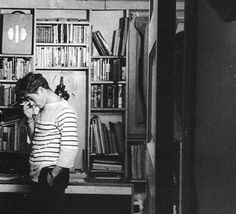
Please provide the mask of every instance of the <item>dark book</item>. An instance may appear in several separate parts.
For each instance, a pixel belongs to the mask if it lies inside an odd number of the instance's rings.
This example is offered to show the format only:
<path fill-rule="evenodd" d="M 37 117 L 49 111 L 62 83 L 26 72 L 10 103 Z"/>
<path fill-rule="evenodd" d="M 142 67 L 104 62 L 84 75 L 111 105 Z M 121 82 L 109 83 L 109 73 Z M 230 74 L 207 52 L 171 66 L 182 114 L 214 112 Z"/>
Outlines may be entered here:
<path fill-rule="evenodd" d="M 127 39 L 128 35 L 129 23 L 129 18 L 127 17 L 122 17 L 121 19 L 120 17 L 119 24 L 119 29 L 121 30 L 120 41 L 118 55 L 120 56 L 124 56 L 125 54 Z"/>
<path fill-rule="evenodd" d="M 114 59 L 113 61 L 112 59 L 111 68 L 111 80 L 112 80 L 116 82 L 121 80 L 122 78 L 122 68 L 120 59 Z"/>
<path fill-rule="evenodd" d="M 99 39 L 98 38 L 96 33 L 94 32 L 92 32 L 92 40 L 95 47 L 96 48 L 99 55 L 104 56 L 108 55 L 102 45 Z"/>
<path fill-rule="evenodd" d="M 90 128 L 90 134 L 89 138 L 90 136 L 89 141 L 89 152 L 92 153 L 96 153 L 95 141 L 94 136 L 93 126 L 91 123 Z"/>
<path fill-rule="evenodd" d="M 117 122 L 113 123 L 114 122 L 109 122 L 110 128 L 110 130 L 114 133 L 116 141 L 118 152 L 119 153 L 121 154 L 124 153 L 125 149 L 125 145 L 124 130 L 123 126 L 121 122 Z"/>
<path fill-rule="evenodd" d="M 113 106 L 113 92 L 112 94 L 113 89 L 112 85 L 108 85 L 107 88 L 107 106 L 108 108 L 112 108 Z"/>
<path fill-rule="evenodd" d="M 103 85 L 103 106 L 104 108 L 108 108 L 108 86 L 107 85 Z"/>
<path fill-rule="evenodd" d="M 111 151 L 110 154 L 117 154 L 118 153 L 117 149 L 115 136 L 114 132 L 108 130 L 108 135 L 110 146 Z"/>
<path fill-rule="evenodd" d="M 112 108 L 117 108 L 118 106 L 118 89 L 117 85 L 112 85 Z"/>
<path fill-rule="evenodd" d="M 28 151 L 29 147 L 29 144 L 27 142 L 27 127 L 23 125 L 20 125 L 19 128 L 19 150 Z"/>
<path fill-rule="evenodd" d="M 96 118 L 98 126 L 98 131 L 101 144 L 101 153 L 104 154 L 105 152 L 105 148 L 106 150 L 104 135 L 103 131 L 102 126 L 101 118 L 97 116 Z"/>
<path fill-rule="evenodd" d="M 109 154 L 110 153 L 111 153 L 110 143 L 109 142 L 108 131 L 107 127 L 105 123 L 102 123 L 102 128 L 104 137 L 105 147 L 105 153 Z"/>

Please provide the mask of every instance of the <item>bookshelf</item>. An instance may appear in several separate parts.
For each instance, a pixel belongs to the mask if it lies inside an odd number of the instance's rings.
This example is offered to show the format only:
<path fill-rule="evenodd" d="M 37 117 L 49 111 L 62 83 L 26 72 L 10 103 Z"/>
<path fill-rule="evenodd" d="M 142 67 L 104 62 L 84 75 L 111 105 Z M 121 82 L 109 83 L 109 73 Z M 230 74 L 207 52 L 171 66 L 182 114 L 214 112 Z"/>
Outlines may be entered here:
<path fill-rule="evenodd" d="M 35 9 L 28 9 L 24 8 L 24 10 L 15 12 L 17 9 L 2 9 L 0 10 L 1 14 L 1 22 L 2 36 L 1 41 L 2 43 L 0 53 L 0 122 L 0 152 L 1 158 L 10 154 L 13 154 L 15 158 L 18 154 L 27 155 L 29 148 L 27 144 L 26 128 L 21 118 L 21 112 L 15 104 L 16 102 L 16 98 L 14 92 L 15 82 L 24 75 L 30 72 L 34 71 L 34 47 L 33 43 L 35 19 Z"/>
<path fill-rule="evenodd" d="M 121 181 L 127 178 L 127 137 L 127 127 L 126 123 L 127 119 L 127 95 L 128 69 L 126 49 L 128 30 L 128 11 L 124 10 L 118 10 L 114 11 L 92 11 L 91 15 L 92 41 L 91 66 L 89 82 L 90 100 L 90 121 L 88 145 L 87 151 L 88 155 L 88 171 L 91 179 L 110 181 Z M 114 35 L 116 31 L 123 31 L 127 38 L 122 43 L 122 37 L 116 38 Z M 126 30 L 123 30 L 124 26 L 121 26 L 121 20 L 126 20 Z M 109 26 L 105 23 L 108 15 L 110 19 Z M 123 45 L 123 54 L 121 51 Z"/>
<path fill-rule="evenodd" d="M 35 62 L 36 70 L 73 70 L 83 70 L 87 68 L 89 59 L 88 53 L 89 35 L 89 22 L 82 22 L 78 19 L 77 21 L 68 21 L 71 19 L 57 19 L 57 18 L 46 21 L 43 19 L 38 18 L 36 26 L 36 58 Z"/>

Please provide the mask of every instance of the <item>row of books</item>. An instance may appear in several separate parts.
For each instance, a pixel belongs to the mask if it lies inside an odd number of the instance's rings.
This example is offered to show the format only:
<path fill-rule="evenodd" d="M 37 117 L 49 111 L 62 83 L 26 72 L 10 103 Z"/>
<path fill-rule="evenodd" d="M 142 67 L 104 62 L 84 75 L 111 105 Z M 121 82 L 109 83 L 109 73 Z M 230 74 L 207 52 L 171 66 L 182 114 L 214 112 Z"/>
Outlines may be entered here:
<path fill-rule="evenodd" d="M 10 84 L 6 85 L 0 84 L 0 106 L 8 106 L 15 102 L 16 100 L 15 90 L 14 86 L 13 86 Z"/>
<path fill-rule="evenodd" d="M 130 146 L 131 156 L 131 179 L 137 180 L 144 179 L 145 179 L 145 162 L 146 152 L 145 145 L 143 144 L 140 144 L 136 145 L 132 145 Z"/>
<path fill-rule="evenodd" d="M 26 74 L 33 71 L 33 64 L 31 60 L 20 58 L 2 58 L 0 62 L 0 80 L 16 80 L 20 78 Z"/>
<path fill-rule="evenodd" d="M 125 81 L 126 78 L 125 65 L 122 65 L 122 60 L 120 59 L 93 59 L 91 69 L 91 81 Z"/>
<path fill-rule="evenodd" d="M 103 56 L 107 56 L 112 55 L 111 49 L 110 48 L 107 43 L 105 39 L 102 35 L 100 31 L 94 31 L 96 32 L 92 32 L 92 39 L 93 43 L 96 48 L 98 53 L 99 53 L 99 55 Z"/>
<path fill-rule="evenodd" d="M 109 46 L 105 39 L 100 31 L 96 31 L 92 32 L 92 40 L 95 47 L 99 55 L 104 56 L 114 55 L 115 56 L 125 56 L 126 47 L 128 35 L 129 23 L 129 18 L 127 17 L 123 17 L 119 19 L 119 28 L 113 32 L 113 35 L 112 44 L 110 48 Z"/>
<path fill-rule="evenodd" d="M 123 124 L 120 122 L 113 122 L 109 121 L 109 127 L 104 123 L 102 122 L 100 117 L 96 115 L 95 115 L 91 118 L 90 129 L 90 153 L 101 154 L 123 154 L 125 151 L 125 146 L 124 129 Z"/>
<path fill-rule="evenodd" d="M 91 108 L 124 108 L 125 106 L 125 85 L 121 84 L 115 85 L 116 84 L 109 85 L 111 84 L 98 84 L 100 85 L 93 84 L 95 85 L 91 85 L 91 96 L 90 98 Z"/>
<path fill-rule="evenodd" d="M 88 64 L 89 55 L 88 57 L 88 51 L 86 47 L 36 47 L 36 59 L 35 63 L 36 67 L 42 68 L 63 67 L 86 67 Z"/>
<path fill-rule="evenodd" d="M 103 172 L 103 171 L 107 172 L 112 171 L 110 172 L 117 171 L 122 171 L 123 169 L 122 162 L 118 160 L 99 159 L 94 159 L 93 161 L 92 159 L 91 168 L 93 170 L 95 170 Z"/>
<path fill-rule="evenodd" d="M 73 43 L 75 44 L 80 43 L 84 43 L 88 44 L 89 42 L 89 26 L 83 25 L 78 25 L 66 23 L 62 23 L 64 24 L 53 24 L 41 25 L 37 25 L 36 32 L 36 42 L 39 43 Z"/>
<path fill-rule="evenodd" d="M 3 122 L 0 123 L 0 151 L 28 151 L 29 147 L 29 146 L 27 143 L 27 131 L 25 126 L 22 126 L 21 122 L 18 119 L 10 121 L 6 122 L 1 121 Z"/>

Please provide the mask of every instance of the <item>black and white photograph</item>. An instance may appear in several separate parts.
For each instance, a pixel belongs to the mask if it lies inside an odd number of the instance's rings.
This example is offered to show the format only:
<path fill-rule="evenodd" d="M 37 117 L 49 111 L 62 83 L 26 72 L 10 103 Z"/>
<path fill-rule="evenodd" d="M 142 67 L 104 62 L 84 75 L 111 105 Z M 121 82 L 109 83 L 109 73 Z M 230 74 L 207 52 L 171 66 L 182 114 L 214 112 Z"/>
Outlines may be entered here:
<path fill-rule="evenodd" d="M 236 154 L 236 55 L 236 1 L 231 0 L 52 0 L 0 0 L 0 214 L 236 214 Z"/>

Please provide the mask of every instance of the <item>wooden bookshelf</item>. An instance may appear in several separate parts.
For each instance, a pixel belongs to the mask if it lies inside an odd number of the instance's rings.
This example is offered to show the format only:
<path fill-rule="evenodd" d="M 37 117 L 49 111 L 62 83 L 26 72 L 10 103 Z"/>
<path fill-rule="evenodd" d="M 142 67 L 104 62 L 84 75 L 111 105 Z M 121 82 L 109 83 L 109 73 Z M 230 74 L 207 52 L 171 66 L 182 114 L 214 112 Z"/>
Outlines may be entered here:
<path fill-rule="evenodd" d="M 90 122 L 89 127 L 87 150 L 88 157 L 87 161 L 89 176 L 98 180 L 108 181 L 112 182 L 126 180 L 127 176 L 127 143 L 126 139 L 127 127 L 127 94 L 126 85 L 128 80 L 127 76 L 128 70 L 127 58 L 128 54 L 121 56 L 112 52 L 112 48 L 114 41 L 113 36 L 113 32 L 119 29 L 119 21 L 121 17 L 128 17 L 128 10 L 118 10 L 116 11 L 91 11 L 91 24 L 93 37 L 96 32 L 100 46 L 95 44 L 96 40 L 92 39 L 91 44 L 92 51 L 91 56 L 91 63 L 89 83 L 90 102 L 89 113 Z M 98 125 L 106 126 L 106 127 L 110 135 L 112 131 L 109 123 L 118 123 L 122 124 L 123 139 L 122 142 L 124 151 L 121 154 L 116 147 L 116 152 L 112 153 L 107 147 L 106 143 L 109 142 L 108 144 L 108 148 L 112 149 L 112 144 L 110 148 L 111 138 L 109 138 L 107 142 L 105 139 L 105 151 L 97 151 L 91 148 L 91 129 L 94 133 L 94 128 L 91 121 L 94 117 L 98 117 L 99 119 Z M 121 170 L 94 170 L 92 166 L 98 160 L 105 161 L 108 166 L 117 161 Z M 104 22 L 106 16 L 110 16 L 110 24 L 106 26 Z M 106 131 L 102 130 L 99 134 L 99 136 L 106 135 Z M 99 47 L 108 51 L 97 50 Z M 119 96 L 118 87 L 120 87 L 120 99 Z M 114 148 L 115 141 L 113 143 L 113 150 Z M 105 43 L 103 46 L 100 42 Z M 104 146 L 102 142 L 102 147 Z"/>
<path fill-rule="evenodd" d="M 12 104 L 16 103 L 16 97 L 14 92 L 14 88 L 17 80 L 26 74 L 34 71 L 34 43 L 33 39 L 34 35 L 35 17 L 35 9 L 24 8 L 24 12 L 30 19 L 29 25 L 27 25 L 26 30 L 28 38 L 23 39 L 19 36 L 19 41 L 11 40 L 12 44 L 6 45 L 5 48 L 1 47 L 0 54 L 0 107 L 1 115 L 0 128 L 0 158 L 5 157 L 9 158 L 11 154 L 15 154 L 15 158 L 17 154 L 28 154 L 29 149 L 26 142 L 26 128 L 20 119 L 15 117 L 20 117 L 20 110 L 12 106 Z M 14 41 L 17 48 L 26 40 L 32 42 L 25 45 L 28 51 L 19 48 L 14 50 Z M 3 16 L 12 12 L 16 10 L 14 9 L 1 9 L 1 15 Z M 19 23 L 19 28 L 21 29 L 25 26 L 20 26 L 24 23 Z M 14 30 L 14 24 L 11 25 L 13 32 Z M 15 35 L 17 37 L 17 30 Z M 4 160 L 7 162 L 10 160 Z M 2 33 L 2 39 L 3 37 L 3 32 Z"/>

